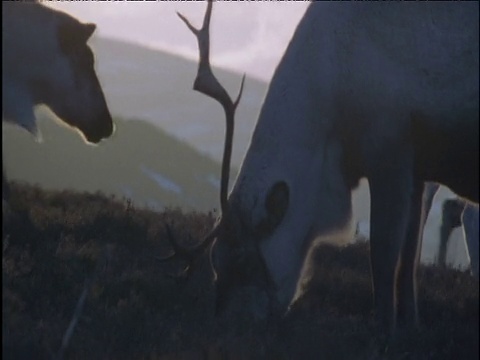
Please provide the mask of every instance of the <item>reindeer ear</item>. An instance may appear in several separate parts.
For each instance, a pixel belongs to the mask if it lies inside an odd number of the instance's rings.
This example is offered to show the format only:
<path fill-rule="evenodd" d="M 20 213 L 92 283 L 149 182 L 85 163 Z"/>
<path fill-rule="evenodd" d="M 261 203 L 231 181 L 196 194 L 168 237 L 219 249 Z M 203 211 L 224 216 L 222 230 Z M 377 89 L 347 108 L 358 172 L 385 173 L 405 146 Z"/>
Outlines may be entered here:
<path fill-rule="evenodd" d="M 80 46 L 84 46 L 95 30 L 96 29 L 96 25 L 92 23 L 81 24 L 81 23 L 72 21 L 68 21 L 60 24 L 57 31 L 57 35 L 60 47 L 63 52 L 68 54 L 69 53 L 76 48 Z"/>
<path fill-rule="evenodd" d="M 84 33 L 83 34 L 85 37 L 85 41 L 87 41 L 92 35 L 96 29 L 96 24 L 92 23 L 85 23 L 87 24 L 83 24 L 83 29 Z"/>

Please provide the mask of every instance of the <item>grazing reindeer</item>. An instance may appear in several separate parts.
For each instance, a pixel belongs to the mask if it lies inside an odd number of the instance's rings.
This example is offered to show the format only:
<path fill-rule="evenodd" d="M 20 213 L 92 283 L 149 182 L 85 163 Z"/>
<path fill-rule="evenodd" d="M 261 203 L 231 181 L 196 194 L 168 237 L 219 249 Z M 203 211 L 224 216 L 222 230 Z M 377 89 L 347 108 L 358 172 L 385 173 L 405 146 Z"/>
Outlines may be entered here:
<path fill-rule="evenodd" d="M 471 271 L 474 276 L 479 277 L 479 230 L 480 232 L 479 223 L 479 207 L 472 204 L 466 203 L 462 216 L 462 220 L 464 232 L 464 238 L 466 239 L 470 262 Z"/>
<path fill-rule="evenodd" d="M 454 229 L 458 227 L 463 227 L 463 231 L 468 257 L 470 261 L 470 266 L 472 274 L 477 277 L 479 276 L 479 214 L 478 207 L 459 198 L 448 199 L 443 202 L 442 211 L 442 220 L 440 228 L 440 236 L 439 251 L 437 261 L 438 265 L 445 267 L 446 261 L 447 245 L 451 234 Z M 425 197 L 426 201 L 425 206 L 426 213 L 428 214 L 434 197 L 439 187 L 438 184 L 430 183 L 426 186 L 425 193 Z"/>
<path fill-rule="evenodd" d="M 460 196 L 478 203 L 479 119 L 479 2 L 450 3 L 414 2 L 311 2 L 273 76 L 251 141 L 226 207 L 213 232 L 193 253 L 201 251 L 216 239 L 211 249 L 211 259 L 216 275 L 217 305 L 219 311 L 233 306 L 245 288 L 256 294 L 240 305 L 257 315 L 265 316 L 273 309 L 285 312 L 294 297 L 309 249 L 315 237 L 337 235 L 350 226 L 352 214 L 351 193 L 363 176 L 369 180 L 371 199 L 370 253 L 376 315 L 380 326 L 392 333 L 397 323 L 414 324 L 417 320 L 416 284 L 415 277 L 425 216 L 423 205 L 424 181 L 433 181 L 446 185 Z M 177 254 L 187 256 L 185 250 L 176 244 Z"/>
<path fill-rule="evenodd" d="M 94 69 L 94 55 L 86 43 L 96 28 L 95 24 L 83 24 L 69 15 L 43 6 L 36 2 L 2 2 L 2 119 L 20 126 L 36 136 L 37 132 L 36 120 L 33 109 L 36 104 L 45 104 L 62 120 L 71 127 L 78 129 L 88 142 L 97 143 L 112 134 L 114 126 L 98 79 Z M 3 199 L 9 193 L 3 170 L 2 173 L 2 185 Z"/>

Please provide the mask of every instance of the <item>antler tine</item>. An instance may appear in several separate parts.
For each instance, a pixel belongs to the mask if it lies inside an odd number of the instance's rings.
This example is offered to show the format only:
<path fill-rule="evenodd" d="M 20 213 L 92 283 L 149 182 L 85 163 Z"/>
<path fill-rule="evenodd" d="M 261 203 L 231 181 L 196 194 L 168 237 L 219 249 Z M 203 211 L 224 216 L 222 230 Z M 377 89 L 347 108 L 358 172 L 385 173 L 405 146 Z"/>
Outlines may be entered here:
<path fill-rule="evenodd" d="M 236 108 L 239 102 L 243 91 L 245 76 L 243 76 L 239 93 L 237 98 L 234 103 L 225 89 L 219 82 L 212 71 L 209 58 L 210 48 L 210 41 L 209 28 L 213 4 L 212 0 L 209 0 L 202 27 L 201 29 L 195 29 L 184 16 L 177 12 L 178 15 L 197 38 L 199 50 L 199 64 L 196 79 L 195 78 L 193 89 L 202 93 L 218 101 L 224 109 L 226 116 L 226 134 L 222 164 L 220 199 L 222 214 L 226 214 L 228 205 L 227 197 L 231 155 L 232 150 L 234 126 L 234 116 Z"/>
<path fill-rule="evenodd" d="M 199 50 L 199 63 L 196 80 L 195 78 L 193 89 L 202 93 L 218 101 L 224 107 L 225 111 L 233 105 L 233 103 L 230 97 L 222 85 L 217 80 L 211 69 L 210 60 L 210 39 L 209 28 L 213 4 L 212 1 L 208 1 L 207 8 L 202 28 L 198 29 L 194 28 L 185 16 L 177 12 L 177 14 L 197 38 Z"/>
<path fill-rule="evenodd" d="M 242 77 L 241 83 L 240 87 L 239 92 L 236 99 L 234 103 L 235 110 L 238 105 L 240 100 L 243 93 L 244 84 L 245 82 L 246 74 L 244 73 Z"/>
<path fill-rule="evenodd" d="M 172 254 L 165 257 L 156 257 L 154 258 L 161 262 L 166 262 L 171 260 L 176 257 L 184 257 L 188 264 L 180 273 L 179 275 L 173 277 L 188 277 L 192 268 L 193 263 L 199 256 L 210 244 L 217 236 L 220 229 L 221 224 L 217 224 L 203 240 L 195 247 L 189 248 L 182 246 L 178 243 L 176 239 L 173 235 L 172 230 L 168 222 L 165 226 L 167 237 L 174 251 Z"/>
<path fill-rule="evenodd" d="M 163 262 L 168 261 L 172 259 L 177 256 L 183 256 L 187 258 L 189 260 L 192 255 L 191 256 L 191 251 L 193 251 L 187 248 L 182 246 L 178 243 L 173 235 L 170 225 L 167 223 L 165 224 L 165 228 L 167 235 L 167 237 L 174 251 L 174 253 L 166 257 L 160 258 L 157 257 L 157 259 Z"/>
<path fill-rule="evenodd" d="M 179 17 L 193 33 L 197 39 L 199 50 L 199 64 L 196 77 L 194 83 L 193 89 L 202 93 L 218 101 L 222 106 L 225 112 L 226 120 L 226 131 L 221 173 L 220 200 L 222 216 L 226 214 L 228 210 L 228 204 L 227 197 L 232 149 L 234 128 L 234 115 L 242 95 L 245 81 L 245 75 L 243 75 L 238 95 L 234 103 L 225 89 L 216 78 L 212 71 L 209 58 L 210 52 L 210 40 L 209 29 L 213 5 L 212 0 L 209 0 L 202 27 L 198 30 L 190 23 L 186 17 L 177 12 Z M 192 270 L 193 264 L 200 254 L 204 252 L 217 236 L 222 227 L 222 220 L 216 224 L 214 228 L 203 240 L 196 248 L 189 249 L 179 245 L 176 241 L 173 235 L 170 226 L 166 225 L 167 235 L 174 251 L 172 255 L 159 259 L 161 262 L 170 260 L 178 256 L 184 257 L 188 264 L 180 275 L 187 278 Z"/>
<path fill-rule="evenodd" d="M 174 253 L 163 258 L 157 257 L 157 259 L 163 262 L 168 261 L 172 259 L 177 256 L 183 256 L 189 261 L 195 258 L 197 254 L 202 252 L 207 247 L 210 242 L 214 240 L 217 235 L 219 230 L 219 226 L 217 226 L 213 229 L 210 232 L 196 247 L 190 248 L 185 247 L 179 244 L 176 239 L 173 235 L 171 228 L 169 224 L 165 224 L 166 234 L 167 232 L 167 237 L 174 251 Z"/>

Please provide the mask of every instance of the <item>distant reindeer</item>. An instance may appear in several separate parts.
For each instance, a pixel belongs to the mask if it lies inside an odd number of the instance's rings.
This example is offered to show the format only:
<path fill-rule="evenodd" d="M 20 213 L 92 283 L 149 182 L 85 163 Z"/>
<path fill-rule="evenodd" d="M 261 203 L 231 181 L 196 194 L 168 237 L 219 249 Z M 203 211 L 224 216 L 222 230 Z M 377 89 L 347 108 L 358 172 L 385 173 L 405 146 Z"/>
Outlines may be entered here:
<path fill-rule="evenodd" d="M 454 229 L 461 226 L 463 230 L 464 239 L 470 264 L 470 268 L 473 275 L 479 277 L 479 211 L 478 206 L 471 204 L 460 198 L 454 199 L 447 199 L 443 202 L 442 209 L 442 219 L 440 227 L 440 231 L 439 248 L 437 260 L 437 265 L 445 267 L 446 264 L 447 245 L 451 234 Z M 425 193 L 425 207 L 427 215 L 430 209 L 433 199 L 439 188 L 439 184 L 427 183 Z"/>
<path fill-rule="evenodd" d="M 216 276 L 217 310 L 222 311 L 243 300 L 240 307 L 265 318 L 271 311 L 284 313 L 292 302 L 313 240 L 317 237 L 337 236 L 350 226 L 352 215 L 352 191 L 363 177 L 368 179 L 371 197 L 370 252 L 376 315 L 379 325 L 389 333 L 396 329 L 397 322 L 411 326 L 417 322 L 416 275 L 422 233 L 426 215 L 423 205 L 424 181 L 431 181 L 446 185 L 460 196 L 478 203 L 479 191 L 479 3 L 473 2 L 311 2 L 273 76 L 251 141 L 233 189 L 228 199 L 222 197 L 222 214 L 214 229 L 199 246 L 189 252 L 172 240 L 176 254 L 190 260 L 186 275 L 192 272 L 196 257 L 211 245 L 211 259 Z M 208 52 L 208 20 L 200 31 L 191 27 L 199 39 L 200 54 L 199 74 L 207 74 Z M 246 288 L 252 295 L 246 300 L 236 295 L 243 294 Z"/>
<path fill-rule="evenodd" d="M 83 24 L 71 16 L 44 6 L 36 2 L 10 1 L 2 3 L 2 120 L 18 125 L 36 136 L 37 132 L 36 120 L 33 109 L 36 104 L 45 104 L 63 121 L 80 132 L 88 142 L 97 143 L 113 134 L 114 125 L 105 98 L 94 68 L 94 56 L 87 42 L 96 28 L 95 24 Z M 3 198 L 9 194 L 4 170 L 2 172 L 2 188 Z"/>

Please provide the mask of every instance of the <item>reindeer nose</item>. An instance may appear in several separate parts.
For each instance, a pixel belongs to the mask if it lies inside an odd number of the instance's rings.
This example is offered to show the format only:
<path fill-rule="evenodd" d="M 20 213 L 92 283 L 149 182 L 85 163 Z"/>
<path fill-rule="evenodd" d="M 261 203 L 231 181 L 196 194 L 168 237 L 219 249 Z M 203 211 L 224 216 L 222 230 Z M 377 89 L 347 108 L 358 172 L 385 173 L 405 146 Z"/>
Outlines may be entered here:
<path fill-rule="evenodd" d="M 101 139 L 107 138 L 111 136 L 114 133 L 115 129 L 115 125 L 110 114 L 109 113 L 104 115 L 100 124 L 102 124 L 99 129 L 99 136 L 101 136 Z"/>
<path fill-rule="evenodd" d="M 109 137 L 113 134 L 115 130 L 115 126 L 109 113 L 108 115 L 102 117 L 90 131 L 84 133 L 87 141 L 91 143 L 98 144 L 100 141 Z"/>

